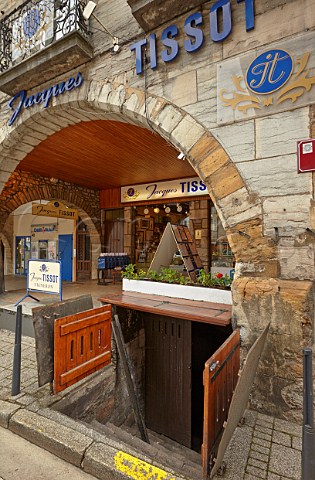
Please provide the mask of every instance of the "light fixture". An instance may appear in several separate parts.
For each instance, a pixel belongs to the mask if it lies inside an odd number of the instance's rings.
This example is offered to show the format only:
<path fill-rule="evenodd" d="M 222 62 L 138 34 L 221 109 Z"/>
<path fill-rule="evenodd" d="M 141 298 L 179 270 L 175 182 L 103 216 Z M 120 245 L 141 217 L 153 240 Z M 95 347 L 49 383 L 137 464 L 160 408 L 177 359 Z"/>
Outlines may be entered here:
<path fill-rule="evenodd" d="M 144 209 L 144 213 L 146 216 L 149 212 L 149 209 L 147 208 Z"/>
<path fill-rule="evenodd" d="M 89 19 L 92 15 L 93 17 L 102 27 L 106 34 L 107 33 L 112 39 L 113 43 L 113 47 L 112 49 L 113 53 L 117 53 L 120 51 L 119 38 L 115 36 L 111 34 L 111 33 L 95 14 L 93 13 L 95 8 L 98 5 L 93 1 L 89 0 L 86 6 L 83 11 L 83 17 L 85 20 L 89 20 Z"/>
<path fill-rule="evenodd" d="M 157 207 L 156 207 L 153 209 L 154 213 L 158 214 L 160 211 L 161 210 Z"/>
<path fill-rule="evenodd" d="M 167 206 L 165 209 L 165 213 L 169 214 L 171 210 L 170 207 Z"/>
<path fill-rule="evenodd" d="M 118 37 L 113 37 L 113 50 L 112 48 L 113 53 L 117 53 L 119 52 L 121 48 L 119 44 L 119 40 Z"/>
<path fill-rule="evenodd" d="M 182 207 L 178 202 L 177 207 L 177 212 L 180 212 L 178 213 L 182 212 Z"/>
<path fill-rule="evenodd" d="M 183 152 L 180 152 L 177 157 L 177 158 L 181 160 L 185 160 L 185 156 Z"/>
<path fill-rule="evenodd" d="M 83 16 L 85 20 L 88 20 L 92 14 L 96 6 L 96 3 L 92 1 L 88 1 L 88 2 L 83 11 Z"/>

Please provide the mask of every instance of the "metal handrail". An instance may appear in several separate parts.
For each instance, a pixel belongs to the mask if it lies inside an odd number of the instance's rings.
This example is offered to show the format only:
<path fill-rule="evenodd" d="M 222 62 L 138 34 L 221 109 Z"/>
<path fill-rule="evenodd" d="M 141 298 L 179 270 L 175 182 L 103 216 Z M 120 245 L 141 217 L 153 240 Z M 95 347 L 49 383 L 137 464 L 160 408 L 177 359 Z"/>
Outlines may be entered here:
<path fill-rule="evenodd" d="M 72 32 L 77 31 L 87 38 L 89 34 L 88 26 L 86 21 L 83 17 L 83 10 L 86 4 L 86 0 L 28 0 L 19 7 L 14 10 L 7 16 L 0 20 L 0 73 L 5 71 L 64 37 Z"/>

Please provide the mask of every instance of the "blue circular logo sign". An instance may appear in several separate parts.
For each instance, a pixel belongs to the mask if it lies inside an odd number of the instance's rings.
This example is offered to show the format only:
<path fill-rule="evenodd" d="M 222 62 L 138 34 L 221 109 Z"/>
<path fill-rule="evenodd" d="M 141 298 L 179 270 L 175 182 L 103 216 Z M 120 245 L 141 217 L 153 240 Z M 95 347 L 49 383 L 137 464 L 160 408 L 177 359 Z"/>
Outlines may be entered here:
<path fill-rule="evenodd" d="M 133 197 L 135 193 L 135 190 L 133 188 L 129 188 L 127 191 L 127 195 L 130 197 Z"/>
<path fill-rule="evenodd" d="M 270 50 L 257 57 L 250 65 L 246 74 L 246 84 L 251 91 L 257 94 L 269 94 L 279 89 L 288 81 L 292 74 L 293 68 L 293 61 L 290 55 L 283 50 L 274 49 L 276 50 Z"/>
<path fill-rule="evenodd" d="M 34 10 L 29 11 L 26 16 L 23 25 L 23 29 L 25 37 L 30 38 L 35 34 L 38 29 L 40 25 L 40 15 L 38 10 L 36 9 L 32 9 Z"/>

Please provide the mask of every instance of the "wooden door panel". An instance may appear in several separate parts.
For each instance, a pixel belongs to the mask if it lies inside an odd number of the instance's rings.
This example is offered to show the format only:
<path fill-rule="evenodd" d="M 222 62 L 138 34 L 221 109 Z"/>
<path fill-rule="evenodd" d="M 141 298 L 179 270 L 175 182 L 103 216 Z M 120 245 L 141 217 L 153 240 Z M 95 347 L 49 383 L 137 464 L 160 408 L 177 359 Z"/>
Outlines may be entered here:
<path fill-rule="evenodd" d="M 149 315 L 146 319 L 146 423 L 149 428 L 167 436 L 186 446 L 191 447 L 191 322 L 178 319 L 153 315 Z"/>
<path fill-rule="evenodd" d="M 240 330 L 235 330 L 214 354 L 210 358 L 205 364 L 203 380 L 204 386 L 204 416 L 203 439 L 202 452 L 203 480 L 208 479 L 209 469 L 209 464 L 214 455 L 223 430 L 223 426 L 227 419 L 229 407 L 232 399 L 233 392 L 237 382 L 240 363 Z"/>

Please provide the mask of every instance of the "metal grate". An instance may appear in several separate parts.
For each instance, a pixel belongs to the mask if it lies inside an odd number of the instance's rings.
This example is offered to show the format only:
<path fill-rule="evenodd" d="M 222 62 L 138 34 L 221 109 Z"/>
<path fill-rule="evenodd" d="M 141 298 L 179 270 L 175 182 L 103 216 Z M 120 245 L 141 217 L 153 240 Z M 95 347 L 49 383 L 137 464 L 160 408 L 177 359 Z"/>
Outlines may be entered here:
<path fill-rule="evenodd" d="M 45 48 L 69 34 L 75 31 L 79 32 L 86 38 L 89 34 L 87 24 L 83 17 L 82 13 L 86 4 L 86 0 L 28 0 L 10 14 L 0 21 L 0 73 L 5 71 Z"/>

